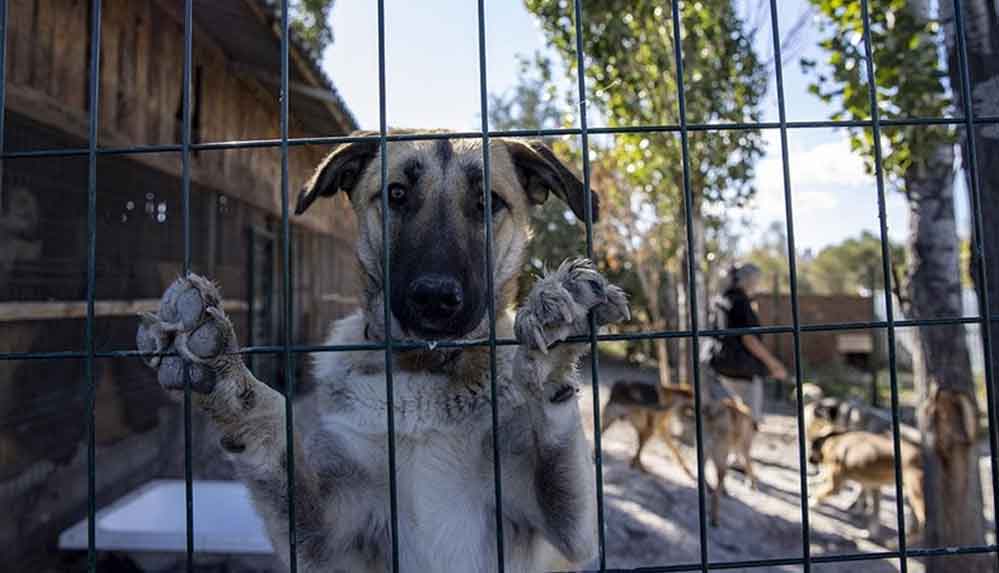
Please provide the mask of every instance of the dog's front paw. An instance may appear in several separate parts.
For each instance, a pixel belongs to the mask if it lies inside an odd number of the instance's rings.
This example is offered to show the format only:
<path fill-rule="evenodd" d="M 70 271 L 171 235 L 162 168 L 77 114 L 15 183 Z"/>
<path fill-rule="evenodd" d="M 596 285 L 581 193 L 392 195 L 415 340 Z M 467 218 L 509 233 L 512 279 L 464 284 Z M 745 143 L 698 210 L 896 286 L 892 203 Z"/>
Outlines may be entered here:
<path fill-rule="evenodd" d="M 143 353 L 176 353 L 168 356 L 142 356 L 145 362 L 157 371 L 159 384 L 168 390 L 184 389 L 186 380 L 190 380 L 192 390 L 202 393 L 210 393 L 220 378 L 229 370 L 241 364 L 241 358 L 233 353 L 237 350 L 236 338 L 231 324 L 221 309 L 221 298 L 217 288 L 209 281 L 197 275 L 189 274 L 173 282 L 164 293 L 158 313 L 141 313 L 137 336 L 137 347 Z"/>
<path fill-rule="evenodd" d="M 588 313 L 592 311 L 598 326 L 619 322 L 631 318 L 626 295 L 622 289 L 609 283 L 606 278 L 597 271 L 588 259 L 571 259 L 563 262 L 557 270 L 545 276 L 535 284 L 523 305 L 517 312 L 514 329 L 517 340 L 531 348 L 546 352 L 551 345 L 572 336 L 588 333 Z"/>

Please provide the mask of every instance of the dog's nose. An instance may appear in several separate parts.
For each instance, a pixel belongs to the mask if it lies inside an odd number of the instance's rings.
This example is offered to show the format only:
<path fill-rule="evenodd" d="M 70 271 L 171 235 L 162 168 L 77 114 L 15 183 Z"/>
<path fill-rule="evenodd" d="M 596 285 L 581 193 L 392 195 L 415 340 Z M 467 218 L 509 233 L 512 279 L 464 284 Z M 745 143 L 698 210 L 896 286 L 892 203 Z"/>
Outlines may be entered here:
<path fill-rule="evenodd" d="M 463 301 L 463 290 L 458 280 L 442 275 L 431 274 L 421 276 L 409 284 L 407 295 L 408 303 L 416 315 L 424 319 L 437 320 L 445 320 L 454 316 L 461 309 Z"/>

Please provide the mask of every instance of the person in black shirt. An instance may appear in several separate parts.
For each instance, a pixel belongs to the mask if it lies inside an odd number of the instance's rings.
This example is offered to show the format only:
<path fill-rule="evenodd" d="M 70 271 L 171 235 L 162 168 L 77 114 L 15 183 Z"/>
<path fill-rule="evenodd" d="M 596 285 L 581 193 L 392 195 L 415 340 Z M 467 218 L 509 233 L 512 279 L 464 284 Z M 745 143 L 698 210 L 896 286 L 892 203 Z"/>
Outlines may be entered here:
<path fill-rule="evenodd" d="M 784 366 L 766 347 L 757 334 L 735 334 L 721 337 L 709 346 L 707 367 L 717 378 L 715 397 L 726 394 L 738 396 L 751 410 L 757 419 L 762 413 L 763 399 L 763 378 L 769 376 L 778 380 L 786 380 L 787 372 Z M 732 268 L 727 277 L 726 291 L 712 302 L 712 309 L 715 319 L 712 328 L 746 328 L 760 326 L 759 318 L 752 306 L 752 297 L 757 293 L 761 283 L 762 273 L 756 265 L 745 264 Z"/>

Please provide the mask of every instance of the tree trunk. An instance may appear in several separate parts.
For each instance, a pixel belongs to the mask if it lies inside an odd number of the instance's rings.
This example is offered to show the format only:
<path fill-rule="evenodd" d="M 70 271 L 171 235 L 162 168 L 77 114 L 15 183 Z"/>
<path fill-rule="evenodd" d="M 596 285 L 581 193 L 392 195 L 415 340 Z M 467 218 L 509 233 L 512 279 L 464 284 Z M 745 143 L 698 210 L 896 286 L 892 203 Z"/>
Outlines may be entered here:
<path fill-rule="evenodd" d="M 961 116 L 973 111 L 978 118 L 984 115 L 999 116 L 999 7 L 994 0 L 966 0 L 962 3 L 967 43 L 967 60 L 973 109 L 967 111 L 960 89 L 963 84 L 953 0 L 940 0 L 940 18 L 944 25 L 947 46 L 948 74 L 956 93 L 954 100 Z M 999 277 L 995 271 L 999 266 L 999 232 L 994 231 L 999 220 L 999 124 L 979 124 L 974 127 L 977 181 L 981 204 L 982 236 L 974 235 L 971 272 L 979 297 L 979 309 L 993 317 L 999 308 Z M 973 190 L 968 131 L 962 130 L 962 165 L 968 190 Z M 983 258 L 984 266 L 989 270 L 988 285 L 984 284 L 977 265 L 978 258 Z M 999 337 L 999 325 L 989 320 L 993 345 Z M 992 374 L 999 373 L 999 354 L 993 350 Z M 982 305 L 987 287 L 991 308 Z M 979 250 L 974 247 L 980 239 L 983 248 Z"/>
<path fill-rule="evenodd" d="M 999 8 L 993 0 L 965 0 L 963 4 L 967 38 L 968 63 L 973 105 L 976 116 L 999 116 Z M 977 172 L 980 194 L 983 229 L 981 252 L 972 252 L 972 275 L 981 300 L 984 286 L 975 261 L 981 256 L 990 272 L 988 285 L 991 307 L 986 310 L 994 316 L 999 312 L 999 274 L 993 270 L 999 268 L 999 233 L 994 230 L 999 220 L 999 124 L 980 124 L 974 128 L 977 159 Z M 952 2 L 941 0 L 940 11 L 947 39 L 948 71 L 952 86 L 962 86 L 962 81 Z M 972 189 L 968 161 L 970 157 L 969 142 L 966 132 L 962 131 L 962 161 L 968 189 Z M 993 352 L 992 373 L 999 373 L 999 353 Z M 959 94 L 954 98 L 960 114 L 965 114 L 963 99 Z M 992 324 L 992 335 L 994 342 L 999 334 L 997 324 Z"/>
<path fill-rule="evenodd" d="M 916 384 L 921 400 L 919 423 L 923 436 L 924 489 L 927 511 L 924 546 L 941 547 L 985 544 L 985 536 L 981 489 L 976 448 L 977 409 L 964 325 L 943 325 L 918 328 L 918 348 L 914 355 Z M 954 207 L 954 147 L 948 143 L 943 143 L 906 172 L 905 181 L 910 221 L 907 247 L 910 262 L 905 311 L 913 318 L 957 317 L 962 315 L 959 245 Z M 927 560 L 927 571 L 990 571 L 993 560 L 986 556 L 949 556 Z"/>
<path fill-rule="evenodd" d="M 690 310 L 691 293 L 689 287 L 689 257 L 693 254 L 694 282 L 696 297 L 696 312 L 698 327 L 702 330 L 706 328 L 708 303 L 704 270 L 701 257 L 705 256 L 705 229 L 700 196 L 695 193 L 693 207 L 691 215 L 693 243 L 693 253 L 688 249 L 685 231 L 681 230 L 682 255 L 681 260 L 683 280 L 677 280 L 679 328 L 692 329 Z M 678 378 L 681 382 L 693 384 L 690 373 L 691 359 L 699 358 L 691 355 L 693 349 L 690 341 L 685 341 L 678 357 Z"/>
<path fill-rule="evenodd" d="M 661 299 L 661 262 L 654 257 L 641 255 L 636 258 L 636 272 L 645 295 L 652 330 L 661 331 L 666 329 L 666 322 Z M 656 338 L 653 342 L 656 354 L 658 369 L 659 383 L 662 387 L 672 384 L 668 349 L 665 338 Z"/>

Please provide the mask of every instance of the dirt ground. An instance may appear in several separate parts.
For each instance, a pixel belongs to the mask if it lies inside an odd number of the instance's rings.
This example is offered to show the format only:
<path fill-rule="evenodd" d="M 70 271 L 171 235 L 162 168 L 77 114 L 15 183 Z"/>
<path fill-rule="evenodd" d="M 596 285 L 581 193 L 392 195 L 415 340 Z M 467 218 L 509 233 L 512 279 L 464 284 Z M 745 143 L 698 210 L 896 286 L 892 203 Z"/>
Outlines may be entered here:
<path fill-rule="evenodd" d="M 683 473 L 662 443 L 656 440 L 647 447 L 642 458 L 649 474 L 631 468 L 629 462 L 637 446 L 636 432 L 628 425 L 620 421 L 608 429 L 602 440 L 606 530 L 606 567 L 625 569 L 700 563 L 700 541 L 697 484 Z M 710 562 L 739 562 L 756 559 L 802 558 L 802 514 L 796 420 L 790 405 L 770 404 L 751 452 L 760 485 L 754 491 L 741 473 L 729 472 L 726 484 L 730 496 L 722 499 L 720 526 L 707 528 L 707 551 Z M 863 525 L 867 519 L 850 514 L 849 507 L 858 492 L 853 486 L 808 513 L 811 556 L 882 552 L 897 549 L 896 503 L 893 488 L 883 488 L 880 519 L 883 530 L 875 537 L 869 537 Z M 824 572 L 886 572 L 899 570 L 898 559 L 818 564 L 812 570 Z M 601 363 L 601 402 L 606 400 L 611 382 L 622 378 L 655 380 L 655 372 Z M 987 518 L 992 532 L 992 503 L 987 452 L 983 452 L 981 465 Z M 581 404 L 592 440 L 592 390 L 585 389 Z M 801 564 L 730 570 L 740 571 L 801 571 Z M 921 573 L 924 568 L 918 559 L 909 559 L 908 572 Z M 690 446 L 683 449 L 692 468 L 695 464 L 695 450 Z M 920 547 L 919 538 L 908 539 L 908 547 Z M 814 490 L 817 476 L 809 476 L 809 491 Z M 706 478 L 713 484 L 713 469 L 707 469 Z M 905 509 L 907 524 L 911 519 L 911 511 Z"/>

